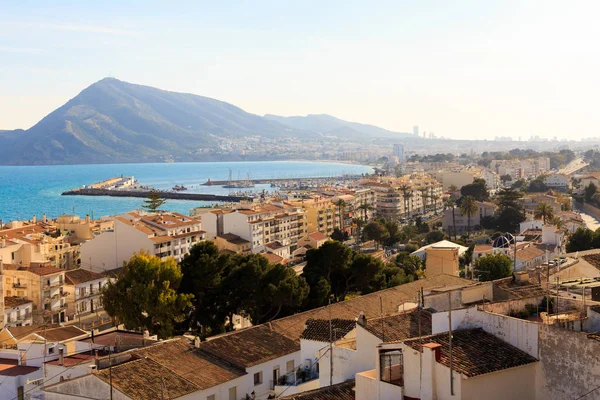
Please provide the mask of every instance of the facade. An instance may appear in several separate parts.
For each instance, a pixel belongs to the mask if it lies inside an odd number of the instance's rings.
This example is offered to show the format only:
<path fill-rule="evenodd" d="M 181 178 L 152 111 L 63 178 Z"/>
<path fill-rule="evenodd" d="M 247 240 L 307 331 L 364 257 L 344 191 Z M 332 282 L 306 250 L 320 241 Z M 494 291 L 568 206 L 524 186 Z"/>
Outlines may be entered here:
<path fill-rule="evenodd" d="M 509 175 L 514 179 L 512 181 L 524 178 L 534 177 L 548 172 L 551 170 L 550 165 L 550 161 L 548 157 L 537 157 L 539 158 L 507 160 L 492 160 L 490 164 L 490 169 L 499 175 Z"/>
<path fill-rule="evenodd" d="M 81 255 L 82 263 L 86 268 L 99 273 L 121 266 L 130 259 L 133 254 L 143 250 L 162 259 L 171 257 L 180 262 L 194 244 L 204 239 L 204 231 L 202 231 L 200 221 L 177 213 L 159 213 L 151 215 L 140 211 L 127 213 L 114 219 L 114 230 L 104 232 L 81 245 Z"/>
<path fill-rule="evenodd" d="M 81 269 L 76 269 L 65 272 L 65 291 L 68 293 L 67 298 L 67 315 L 70 321 L 79 318 L 95 313 L 103 309 L 101 298 L 101 290 L 107 284 L 108 278 L 104 275 L 89 270 Z"/>
<path fill-rule="evenodd" d="M 458 276 L 459 270 L 459 249 L 455 247 L 431 247 L 426 249 L 426 276 L 431 277 L 443 274 Z"/>
<path fill-rule="evenodd" d="M 535 210 L 540 203 L 546 203 L 552 208 L 554 215 L 560 215 L 562 209 L 562 205 L 557 199 L 557 197 L 549 194 L 537 194 L 523 197 L 520 201 L 526 214 L 534 214 Z"/>
<path fill-rule="evenodd" d="M 264 204 L 238 209 L 223 215 L 223 227 L 224 233 L 237 235 L 241 238 L 250 242 L 250 248 L 252 253 L 266 252 L 275 254 L 285 259 L 289 259 L 298 246 L 298 241 L 307 235 L 305 214 L 301 208 L 286 203 L 278 202 L 279 203 Z"/>
<path fill-rule="evenodd" d="M 217 235 L 214 241 L 219 251 L 225 252 L 229 252 L 237 254 L 249 254 L 251 251 L 250 241 L 243 239 L 236 235 L 230 233 L 228 234 Z"/>
<path fill-rule="evenodd" d="M 307 234 L 308 233 L 320 232 L 329 237 L 333 232 L 336 227 L 339 228 L 339 218 L 338 209 L 331 196 L 314 195 L 310 197 L 301 199 L 294 199 L 290 200 L 290 203 L 295 206 L 301 208 L 305 216 Z"/>
<path fill-rule="evenodd" d="M 551 175 L 547 175 L 544 179 L 544 183 L 547 187 L 558 190 L 565 191 L 571 188 L 571 180 L 569 176 L 562 174 L 553 174 Z"/>
<path fill-rule="evenodd" d="M 467 231 L 469 224 L 469 218 L 465 215 L 461 215 L 460 208 L 456 207 L 453 209 L 445 209 L 442 221 L 442 229 L 446 232 L 453 232 L 454 226 L 456 227 L 456 233 L 462 233 Z M 473 229 L 481 224 L 481 219 L 487 216 L 493 216 L 497 208 L 497 207 L 494 203 L 486 202 L 476 202 L 478 210 L 475 214 L 470 217 L 470 227 Z"/>
<path fill-rule="evenodd" d="M 65 271 L 61 269 L 51 266 L 35 266 L 23 267 L 12 264 L 5 264 L 2 276 L 5 290 L 5 297 L 16 296 L 20 298 L 26 298 L 32 301 L 33 305 L 33 319 L 35 323 L 60 323 L 67 322 L 67 316 L 66 314 L 68 293 L 65 289 Z"/>
<path fill-rule="evenodd" d="M 23 298 L 14 296 L 12 297 L 4 297 L 4 327 L 25 326 L 33 325 L 33 304 L 30 300 Z"/>

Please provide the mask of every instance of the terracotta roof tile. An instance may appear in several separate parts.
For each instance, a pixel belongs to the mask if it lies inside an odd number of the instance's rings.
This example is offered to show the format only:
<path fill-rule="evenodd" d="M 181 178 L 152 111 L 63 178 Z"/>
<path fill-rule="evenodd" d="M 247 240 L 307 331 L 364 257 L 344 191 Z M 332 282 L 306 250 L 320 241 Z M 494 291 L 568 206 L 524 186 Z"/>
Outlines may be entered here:
<path fill-rule="evenodd" d="M 537 362 L 538 360 L 521 350 L 486 332 L 480 328 L 475 329 L 454 331 L 452 343 L 453 370 L 463 374 L 468 377 L 472 377 Z M 441 345 L 440 363 L 449 368 L 449 338 L 447 332 L 418 339 L 407 340 L 403 343 L 416 350 L 421 350 L 421 344 L 437 343 Z"/>
<path fill-rule="evenodd" d="M 404 313 L 400 313 L 395 315 L 377 318 L 368 319 L 365 329 L 383 341 L 392 341 L 408 339 L 419 336 L 419 310 L 413 310 Z M 420 331 L 421 335 L 431 335 L 432 329 L 432 319 L 431 312 L 427 310 L 420 310 L 421 322 Z"/>
<path fill-rule="evenodd" d="M 132 350 L 133 354 L 139 357 L 146 357 L 153 360 L 194 384 L 201 390 L 210 388 L 239 377 L 246 374 L 245 370 L 238 368 L 219 359 L 196 349 L 186 338 L 178 338 L 166 342 L 162 342 L 152 346 L 141 349 Z M 226 349 L 230 357 L 236 358 L 236 354 L 231 354 L 233 349 Z"/>
<path fill-rule="evenodd" d="M 298 343 L 270 329 L 265 324 L 253 327 L 238 331 L 234 333 L 221 336 L 211 340 L 204 342 L 200 345 L 200 351 L 220 358 L 228 362 L 241 368 L 249 367 L 301 350 Z"/>
<path fill-rule="evenodd" d="M 342 338 L 356 327 L 356 320 L 332 318 L 331 325 L 329 320 L 317 319 L 310 319 L 306 321 L 306 327 L 300 337 L 302 339 L 323 342 L 330 342 L 330 324 L 331 326 L 331 338 Z"/>
<path fill-rule="evenodd" d="M 13 297 L 4 297 L 4 305 L 6 309 L 8 309 L 16 307 L 22 305 L 27 304 L 33 302 L 31 300 L 19 297 L 11 296 Z"/>
<path fill-rule="evenodd" d="M 338 384 L 292 395 L 283 397 L 280 399 L 295 400 L 355 400 L 355 380 L 350 380 L 345 382 Z"/>
<path fill-rule="evenodd" d="M 65 272 L 65 280 L 67 284 L 72 285 L 76 285 L 82 283 L 88 282 L 105 278 L 104 276 L 98 273 L 91 271 L 79 268 L 80 269 L 70 270 Z"/>
<path fill-rule="evenodd" d="M 149 358 L 143 358 L 101 370 L 96 373 L 99 378 L 106 382 L 112 381 L 112 385 L 118 390 L 130 398 L 138 400 L 168 398 L 176 398 L 201 390 L 196 385 Z"/>

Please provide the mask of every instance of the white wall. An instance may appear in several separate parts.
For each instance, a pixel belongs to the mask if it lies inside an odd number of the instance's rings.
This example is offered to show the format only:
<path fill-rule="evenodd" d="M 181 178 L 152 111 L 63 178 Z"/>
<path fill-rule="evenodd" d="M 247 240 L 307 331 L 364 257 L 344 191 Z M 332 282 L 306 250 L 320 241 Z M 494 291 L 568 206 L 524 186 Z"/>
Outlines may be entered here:
<path fill-rule="evenodd" d="M 461 379 L 462 399 L 480 399 L 493 400 L 516 399 L 535 399 L 536 393 L 535 380 L 537 363 L 533 363 L 522 366 L 503 370 L 466 379 Z"/>
<path fill-rule="evenodd" d="M 333 346 L 333 384 L 341 383 L 349 379 L 352 379 L 357 371 L 353 364 L 356 356 L 356 350 Z M 320 386 L 323 387 L 328 386 L 330 382 L 330 373 L 331 367 L 329 350 L 328 348 L 321 351 L 319 362 L 319 376 Z"/>
<path fill-rule="evenodd" d="M 507 316 L 480 311 L 475 307 L 461 309 L 452 311 L 452 326 L 453 330 L 477 328 L 481 327 L 487 332 L 533 356 L 538 358 L 538 330 L 539 324 L 533 322 Z M 441 312 L 432 314 L 432 333 L 435 334 L 448 331 L 448 312 Z"/>
<path fill-rule="evenodd" d="M 377 358 L 377 354 L 376 347 L 381 343 L 381 339 L 371 333 L 361 326 L 357 324 L 356 333 L 356 340 L 355 367 L 356 372 L 372 370 L 372 369 L 376 368 Z"/>

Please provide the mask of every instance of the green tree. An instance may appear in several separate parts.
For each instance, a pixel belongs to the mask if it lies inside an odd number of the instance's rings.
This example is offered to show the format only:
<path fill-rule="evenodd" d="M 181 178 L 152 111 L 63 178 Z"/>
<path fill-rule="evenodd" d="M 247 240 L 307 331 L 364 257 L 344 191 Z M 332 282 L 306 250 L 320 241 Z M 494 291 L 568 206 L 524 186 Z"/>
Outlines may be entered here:
<path fill-rule="evenodd" d="M 538 219 L 542 219 L 544 225 L 548 222 L 552 220 L 554 217 L 554 212 L 551 206 L 546 202 L 540 202 L 534 211 L 534 218 L 540 220 Z"/>
<path fill-rule="evenodd" d="M 500 176 L 500 179 L 503 184 L 507 184 L 505 183 L 513 180 L 512 179 L 511 175 L 507 174 Z"/>
<path fill-rule="evenodd" d="M 589 250 L 593 248 L 594 242 L 594 232 L 589 229 L 582 227 L 580 227 L 571 235 L 568 242 L 566 246 L 566 251 L 569 253 L 573 252 Z"/>
<path fill-rule="evenodd" d="M 430 232 L 425 235 L 425 241 L 429 244 L 438 242 L 444 239 L 444 233 L 438 230 L 435 230 Z"/>
<path fill-rule="evenodd" d="M 403 184 L 398 188 L 402 193 L 403 198 L 404 202 L 404 208 L 405 218 L 409 218 L 409 206 L 410 202 L 409 201 L 410 197 L 412 197 L 411 187 L 407 184 Z"/>
<path fill-rule="evenodd" d="M 489 193 L 487 187 L 486 181 L 480 178 L 476 178 L 471 184 L 464 185 L 461 189 L 461 195 L 464 197 L 470 196 L 477 201 L 487 201 L 489 198 Z"/>
<path fill-rule="evenodd" d="M 339 198 L 335 203 L 338 209 L 339 221 L 339 227 L 340 231 L 344 231 L 344 222 L 343 224 L 344 219 L 346 203 L 343 199 Z"/>
<path fill-rule="evenodd" d="M 519 201 L 523 194 L 511 188 L 509 189 L 502 189 L 498 194 L 498 202 L 499 208 L 496 217 L 497 229 L 504 232 L 509 232 L 513 233 L 519 230 L 519 224 L 526 219 L 524 214 L 523 214 L 521 205 Z"/>
<path fill-rule="evenodd" d="M 413 279 L 418 279 L 418 271 L 422 269 L 422 260 L 417 256 L 411 255 L 409 251 L 404 251 L 397 254 L 393 261 L 394 264 L 403 270 L 406 276 Z"/>
<path fill-rule="evenodd" d="M 336 241 L 343 242 L 348 239 L 347 233 L 346 232 L 342 232 L 339 228 L 334 228 L 334 229 L 330 237 L 331 237 L 331 239 Z"/>
<path fill-rule="evenodd" d="M 512 266 L 513 262 L 511 258 L 501 253 L 494 253 L 477 258 L 474 263 L 475 269 L 475 273 L 479 275 L 481 281 L 489 281 L 504 278 L 510 276 L 512 272 Z"/>
<path fill-rule="evenodd" d="M 467 236 L 469 237 L 470 234 L 471 218 L 477 212 L 478 208 L 476 201 L 472 196 L 465 196 L 461 198 L 460 208 L 461 214 L 467 216 Z"/>
<path fill-rule="evenodd" d="M 177 291 L 183 276 L 179 267 L 174 259 L 170 258 L 164 261 L 157 257 L 144 252 L 133 255 L 125 265 L 116 282 L 109 282 L 102 291 L 102 302 L 108 315 L 125 325 L 126 329 L 146 329 L 152 334 L 156 334 L 163 339 L 172 336 L 174 324 L 183 321 L 185 317 L 185 311 L 190 305 L 194 295 L 178 293 Z"/>
<path fill-rule="evenodd" d="M 544 176 L 540 176 L 533 180 L 529 183 L 527 191 L 530 192 L 545 192 L 549 189 L 548 188 L 544 182 Z"/>
<path fill-rule="evenodd" d="M 596 185 L 592 182 L 590 182 L 588 186 L 585 189 L 585 193 L 584 191 L 586 201 L 591 202 L 593 198 L 597 191 L 597 189 Z"/>
<path fill-rule="evenodd" d="M 445 204 L 445 205 L 448 210 L 449 207 L 452 211 L 452 215 L 453 229 L 454 240 L 456 240 L 457 233 L 456 228 L 455 206 L 456 205 L 454 200 L 452 199 L 448 199 Z"/>
<path fill-rule="evenodd" d="M 389 238 L 387 230 L 384 225 L 377 221 L 370 221 L 363 229 L 363 235 L 366 240 L 372 240 L 376 242 L 378 246 L 383 243 Z"/>
<path fill-rule="evenodd" d="M 141 207 L 150 213 L 155 213 L 161 211 L 160 208 L 166 203 L 166 199 L 164 199 L 159 191 L 153 188 L 148 194 L 146 200 L 145 199 Z"/>

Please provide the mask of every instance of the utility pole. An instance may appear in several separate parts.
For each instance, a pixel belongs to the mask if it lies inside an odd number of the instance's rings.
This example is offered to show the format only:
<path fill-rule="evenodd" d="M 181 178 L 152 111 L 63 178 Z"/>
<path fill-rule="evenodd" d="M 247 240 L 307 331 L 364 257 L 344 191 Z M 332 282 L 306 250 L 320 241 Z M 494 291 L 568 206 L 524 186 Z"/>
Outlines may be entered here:
<path fill-rule="evenodd" d="M 448 320 L 449 324 L 449 352 L 450 374 L 450 387 L 451 395 L 454 396 L 453 373 L 453 367 L 452 344 L 452 325 L 451 314 L 452 310 L 451 295 L 452 292 L 448 292 L 449 304 Z"/>
<path fill-rule="evenodd" d="M 328 385 L 332 386 L 333 385 L 332 380 L 333 382 L 333 338 L 332 325 L 331 304 L 331 296 L 330 294 L 328 307 L 329 309 L 329 324 L 330 346 L 329 350 L 330 366 L 330 384 Z"/>

